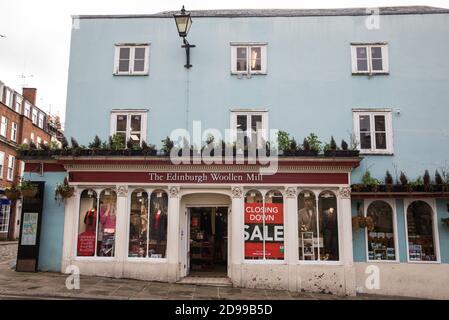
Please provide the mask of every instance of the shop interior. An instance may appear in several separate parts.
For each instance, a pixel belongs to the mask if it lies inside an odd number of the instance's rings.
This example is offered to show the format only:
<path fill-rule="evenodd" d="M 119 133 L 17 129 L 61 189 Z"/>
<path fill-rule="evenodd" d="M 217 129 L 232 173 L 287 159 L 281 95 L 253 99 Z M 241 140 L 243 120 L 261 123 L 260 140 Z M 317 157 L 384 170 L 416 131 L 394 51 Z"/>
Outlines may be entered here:
<path fill-rule="evenodd" d="M 190 209 L 190 271 L 189 275 L 193 276 L 222 277 L 227 275 L 227 248 L 228 236 L 227 231 L 228 207 L 196 207 Z"/>

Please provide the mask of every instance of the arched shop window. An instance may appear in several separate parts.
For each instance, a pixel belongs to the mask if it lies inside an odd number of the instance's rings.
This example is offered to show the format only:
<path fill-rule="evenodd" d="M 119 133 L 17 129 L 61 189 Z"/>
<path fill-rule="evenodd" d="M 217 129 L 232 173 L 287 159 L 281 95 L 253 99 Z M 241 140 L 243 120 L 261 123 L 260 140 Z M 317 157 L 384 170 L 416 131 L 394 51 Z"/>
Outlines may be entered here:
<path fill-rule="evenodd" d="M 299 260 L 318 260 L 319 255 L 318 232 L 318 219 L 316 207 L 316 195 L 311 191 L 302 191 L 298 197 L 298 224 L 299 246 Z"/>
<path fill-rule="evenodd" d="M 148 257 L 153 258 L 166 258 L 167 240 L 167 233 L 168 211 L 168 196 L 166 192 L 162 190 L 157 190 L 152 192 L 150 200 L 149 227 L 149 236 L 148 253 Z"/>
<path fill-rule="evenodd" d="M 148 208 L 149 210 L 148 193 L 141 189 L 139 190 L 135 190 L 131 195 L 130 219 L 129 238 L 129 257 L 147 257 L 148 247 Z"/>
<path fill-rule="evenodd" d="M 374 225 L 374 230 L 368 233 L 367 242 L 368 240 L 368 260 L 396 260 L 395 243 L 393 219 L 394 216 L 392 207 L 386 202 L 377 200 L 371 203 L 367 208 L 367 216 L 372 218 Z"/>
<path fill-rule="evenodd" d="M 83 190 L 80 197 L 78 231 L 77 252 L 77 256 L 95 256 L 96 237 L 97 215 L 97 210 L 98 200 L 97 193 L 91 189 Z"/>
<path fill-rule="evenodd" d="M 245 228 L 244 232 L 245 240 L 245 259 L 249 259 L 284 260 L 284 231 L 283 194 L 276 190 L 272 190 L 266 193 L 265 200 L 259 191 L 255 190 L 251 190 L 246 193 L 245 200 Z"/>
<path fill-rule="evenodd" d="M 407 221 L 409 261 L 437 261 L 434 239 L 433 220 L 433 211 L 429 204 L 423 201 L 414 201 L 407 207 Z"/>
<path fill-rule="evenodd" d="M 116 216 L 117 214 L 116 210 L 117 196 L 115 192 L 111 189 L 106 189 L 101 192 L 99 200 L 99 219 L 97 231 L 97 256 L 106 256 L 110 257 L 114 256 L 115 248 L 116 222 Z"/>
<path fill-rule="evenodd" d="M 322 261 L 339 261 L 339 250 L 338 227 L 337 199 L 334 193 L 330 191 L 323 191 L 319 196 L 318 206 L 319 214 L 319 221 L 318 232 L 320 239 L 319 259 Z"/>

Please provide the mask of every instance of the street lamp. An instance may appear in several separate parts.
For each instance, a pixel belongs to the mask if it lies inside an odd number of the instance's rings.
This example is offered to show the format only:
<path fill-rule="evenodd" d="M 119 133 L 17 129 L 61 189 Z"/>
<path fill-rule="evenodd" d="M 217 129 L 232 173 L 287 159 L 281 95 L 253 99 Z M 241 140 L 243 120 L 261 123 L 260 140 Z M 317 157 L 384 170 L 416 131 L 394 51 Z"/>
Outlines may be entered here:
<path fill-rule="evenodd" d="M 184 66 L 189 69 L 192 65 L 190 63 L 190 48 L 194 48 L 195 46 L 188 43 L 189 42 L 185 39 L 188 33 L 192 23 L 192 19 L 191 18 L 190 13 L 186 13 L 184 6 L 183 6 L 180 13 L 179 14 L 175 14 L 173 15 L 175 19 L 176 24 L 178 31 L 179 36 L 183 38 L 183 43 L 182 48 L 185 48 L 186 54 L 186 63 Z"/>

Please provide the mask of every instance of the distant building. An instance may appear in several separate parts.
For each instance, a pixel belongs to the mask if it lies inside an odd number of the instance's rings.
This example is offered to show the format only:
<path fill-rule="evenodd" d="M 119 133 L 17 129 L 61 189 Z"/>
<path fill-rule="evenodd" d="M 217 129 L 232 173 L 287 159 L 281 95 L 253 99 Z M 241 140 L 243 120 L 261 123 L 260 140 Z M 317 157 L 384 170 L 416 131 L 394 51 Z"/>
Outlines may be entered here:
<path fill-rule="evenodd" d="M 24 162 L 16 159 L 16 149 L 20 144 L 33 142 L 38 146 L 41 142 L 48 143 L 51 141 L 51 136 L 48 130 L 47 123 L 47 114 L 39 108 L 35 106 L 37 90 L 34 88 L 23 88 L 22 95 L 0 81 L 0 196 L 0 240 L 12 240 L 18 238 L 20 213 L 21 205 L 20 200 L 16 201 L 11 201 L 4 196 L 4 189 L 11 186 L 19 183 L 24 171 Z"/>

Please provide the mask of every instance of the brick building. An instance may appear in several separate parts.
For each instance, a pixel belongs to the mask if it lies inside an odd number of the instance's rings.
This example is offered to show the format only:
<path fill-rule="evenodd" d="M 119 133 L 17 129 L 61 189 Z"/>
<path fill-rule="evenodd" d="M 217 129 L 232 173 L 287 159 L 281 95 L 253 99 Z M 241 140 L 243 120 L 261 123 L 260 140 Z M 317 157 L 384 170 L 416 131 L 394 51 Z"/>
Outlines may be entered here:
<path fill-rule="evenodd" d="M 35 107 L 37 90 L 34 88 L 24 88 L 21 94 L 8 87 L 0 80 L 0 240 L 10 239 L 11 240 L 17 238 L 19 233 L 19 227 L 20 211 L 21 205 L 20 200 L 16 201 L 10 201 L 4 194 L 4 189 L 20 182 L 23 172 L 23 162 L 16 159 L 16 149 L 19 144 L 33 142 L 37 145 L 41 142 L 47 143 L 51 141 L 51 136 L 48 131 L 47 126 L 47 114 L 36 106 Z"/>

